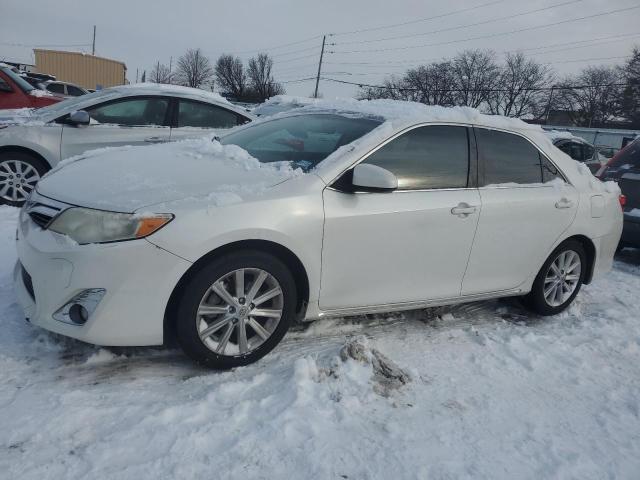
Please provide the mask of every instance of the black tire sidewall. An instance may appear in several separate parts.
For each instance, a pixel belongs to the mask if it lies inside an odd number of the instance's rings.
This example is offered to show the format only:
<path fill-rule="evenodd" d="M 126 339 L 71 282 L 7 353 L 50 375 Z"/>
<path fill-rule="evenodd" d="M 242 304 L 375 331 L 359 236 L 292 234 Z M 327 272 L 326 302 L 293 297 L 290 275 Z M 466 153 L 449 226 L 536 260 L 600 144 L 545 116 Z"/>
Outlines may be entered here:
<path fill-rule="evenodd" d="M 0 163 L 7 160 L 18 160 L 30 164 L 37 171 L 41 178 L 50 169 L 44 161 L 37 157 L 28 153 L 19 151 L 8 151 L 0 153 Z M 25 202 L 0 199 L 0 204 L 9 205 L 18 207 L 22 206 Z"/>
<path fill-rule="evenodd" d="M 285 264 L 276 257 L 267 253 L 257 251 L 245 250 L 231 253 L 213 260 L 194 274 L 182 288 L 182 295 L 179 301 L 175 321 L 177 340 L 184 352 L 196 362 L 207 367 L 219 369 L 227 369 L 252 363 L 266 355 L 281 341 L 295 317 L 297 291 L 293 276 Z M 230 356 L 218 355 L 207 348 L 200 339 L 196 327 L 196 313 L 200 302 L 207 289 L 217 280 L 224 275 L 239 268 L 259 268 L 271 274 L 279 283 L 284 295 L 283 313 L 279 323 L 272 335 L 261 345 L 256 350 L 244 355 Z"/>
<path fill-rule="evenodd" d="M 565 310 L 573 301 L 579 292 L 583 283 L 587 269 L 586 254 L 584 248 L 580 242 L 573 240 L 568 240 L 559 245 L 546 260 L 536 277 L 533 284 L 531 292 L 525 298 L 527 305 L 536 312 L 544 316 L 548 316 L 557 314 Z M 544 281 L 548 270 L 551 264 L 561 252 L 571 250 L 575 252 L 579 255 L 581 263 L 580 277 L 576 288 L 570 297 L 561 305 L 554 307 L 549 305 L 544 298 Z"/>

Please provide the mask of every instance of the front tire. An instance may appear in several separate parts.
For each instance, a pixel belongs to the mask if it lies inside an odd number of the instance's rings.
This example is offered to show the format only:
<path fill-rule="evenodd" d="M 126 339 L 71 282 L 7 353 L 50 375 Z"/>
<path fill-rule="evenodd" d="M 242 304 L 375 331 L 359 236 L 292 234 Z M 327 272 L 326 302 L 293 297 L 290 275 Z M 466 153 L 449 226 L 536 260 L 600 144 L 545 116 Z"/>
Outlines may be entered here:
<path fill-rule="evenodd" d="M 555 249 L 545 262 L 535 279 L 530 293 L 524 297 L 524 304 L 538 314 L 546 316 L 558 314 L 564 310 L 572 303 L 579 291 L 584 280 L 587 266 L 585 250 L 580 242 L 573 240 L 569 240 L 564 242 Z"/>
<path fill-rule="evenodd" d="M 40 179 L 49 169 L 47 165 L 40 159 L 28 153 L 16 151 L 18 152 L 6 152 L 0 153 L 0 204 L 4 204 L 18 207 L 22 206 Z"/>
<path fill-rule="evenodd" d="M 264 252 L 247 250 L 234 252 L 215 259 L 195 274 L 184 286 L 182 296 L 177 307 L 176 330 L 178 342 L 186 354 L 199 364 L 218 369 L 227 369 L 252 363 L 266 355 L 281 341 L 295 317 L 295 310 L 297 293 L 294 278 L 287 266 L 277 258 Z"/>

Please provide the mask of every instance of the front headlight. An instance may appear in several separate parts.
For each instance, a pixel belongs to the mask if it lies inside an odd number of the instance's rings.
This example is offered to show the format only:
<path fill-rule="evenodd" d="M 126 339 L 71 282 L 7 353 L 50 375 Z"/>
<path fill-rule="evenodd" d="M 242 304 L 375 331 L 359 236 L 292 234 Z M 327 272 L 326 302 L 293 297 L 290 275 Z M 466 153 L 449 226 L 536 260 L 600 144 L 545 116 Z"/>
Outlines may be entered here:
<path fill-rule="evenodd" d="M 66 235 L 79 244 L 102 243 L 136 239 L 143 238 L 153 233 L 171 221 L 174 217 L 170 214 L 130 214 L 104 211 L 77 207 L 66 210 L 52 221 L 48 228 L 52 231 Z"/>

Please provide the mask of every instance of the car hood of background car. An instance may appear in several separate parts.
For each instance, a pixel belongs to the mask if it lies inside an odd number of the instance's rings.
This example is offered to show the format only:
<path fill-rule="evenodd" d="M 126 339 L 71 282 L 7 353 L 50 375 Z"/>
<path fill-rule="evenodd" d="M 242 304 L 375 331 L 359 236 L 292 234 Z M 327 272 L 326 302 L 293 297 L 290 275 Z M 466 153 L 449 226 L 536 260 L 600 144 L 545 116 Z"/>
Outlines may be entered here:
<path fill-rule="evenodd" d="M 73 205 L 123 212 L 133 212 L 147 206 L 187 199 L 201 201 L 207 206 L 239 202 L 302 173 L 299 169 L 292 169 L 288 162 L 262 163 L 249 155 L 245 150 L 233 145 L 222 145 L 218 142 L 205 138 L 155 146 L 107 148 L 92 151 L 64 161 L 41 180 L 37 187 L 38 194 Z"/>

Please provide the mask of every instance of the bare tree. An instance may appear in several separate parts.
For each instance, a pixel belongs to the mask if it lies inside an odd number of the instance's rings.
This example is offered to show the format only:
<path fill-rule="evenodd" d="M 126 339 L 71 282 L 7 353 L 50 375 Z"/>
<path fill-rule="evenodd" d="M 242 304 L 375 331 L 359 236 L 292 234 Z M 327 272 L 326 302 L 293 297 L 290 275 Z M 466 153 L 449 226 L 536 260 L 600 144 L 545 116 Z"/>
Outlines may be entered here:
<path fill-rule="evenodd" d="M 621 107 L 623 115 L 633 123 L 634 128 L 640 128 L 640 48 L 635 47 L 630 58 L 625 65 L 621 67 L 620 72 L 625 84 L 621 100 Z"/>
<path fill-rule="evenodd" d="M 495 55 L 493 51 L 487 50 L 466 50 L 456 56 L 452 61 L 454 81 L 453 89 L 455 89 L 455 104 L 477 108 L 487 103 L 492 90 L 495 86 L 499 75 L 499 68 L 495 60 Z"/>
<path fill-rule="evenodd" d="M 407 92 L 411 100 L 431 105 L 453 106 L 455 102 L 455 98 L 454 94 L 451 90 L 455 83 L 455 78 L 451 62 L 447 61 L 442 61 L 408 70 L 403 79 L 403 85 L 409 89 Z"/>
<path fill-rule="evenodd" d="M 622 89 L 619 85 L 621 79 L 619 71 L 613 67 L 599 66 L 601 67 L 592 66 L 586 68 L 576 76 L 568 77 L 557 86 L 558 92 L 554 105 L 557 108 L 567 111 L 571 118 L 577 125 L 589 127 L 599 125 L 604 125 L 620 113 L 621 109 L 620 100 L 622 96 Z"/>
<path fill-rule="evenodd" d="M 372 87 L 366 86 L 361 88 L 357 96 L 358 99 L 364 99 L 368 100 L 379 99 L 410 100 L 411 95 L 404 85 L 404 78 L 400 78 L 393 76 L 384 80 L 383 85 L 379 87 Z"/>
<path fill-rule="evenodd" d="M 213 77 L 214 73 L 209 60 L 202 52 L 199 48 L 195 49 L 190 49 L 178 59 L 176 75 L 177 82 L 182 85 L 194 88 L 199 88 L 203 86 L 209 85 L 213 86 Z"/>
<path fill-rule="evenodd" d="M 494 90 L 488 96 L 487 101 L 490 113 L 513 117 L 521 117 L 526 115 L 541 116 L 544 111 L 547 95 L 543 90 L 551 84 L 553 77 L 551 69 L 547 66 L 527 58 L 521 53 L 507 53 L 505 63 L 501 68 Z"/>
<path fill-rule="evenodd" d="M 224 91 L 230 94 L 238 100 L 244 97 L 247 86 L 247 76 L 244 70 L 242 62 L 239 58 L 231 55 L 221 55 L 216 62 L 215 71 L 216 80 L 220 88 Z"/>
<path fill-rule="evenodd" d="M 171 84 L 173 75 L 168 66 L 162 64 L 158 61 L 150 73 L 149 80 L 151 82 L 161 84 Z"/>
<path fill-rule="evenodd" d="M 267 53 L 262 53 L 250 59 L 248 65 L 248 77 L 251 88 L 259 101 L 263 101 L 272 96 L 285 93 L 285 91 L 282 85 L 276 82 L 271 74 L 273 64 L 273 60 Z"/>

